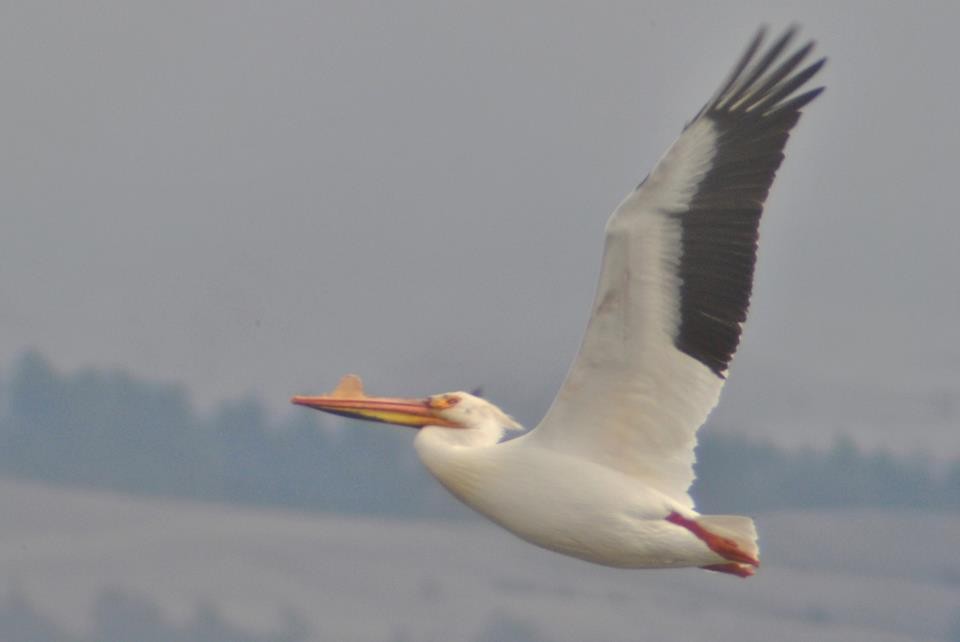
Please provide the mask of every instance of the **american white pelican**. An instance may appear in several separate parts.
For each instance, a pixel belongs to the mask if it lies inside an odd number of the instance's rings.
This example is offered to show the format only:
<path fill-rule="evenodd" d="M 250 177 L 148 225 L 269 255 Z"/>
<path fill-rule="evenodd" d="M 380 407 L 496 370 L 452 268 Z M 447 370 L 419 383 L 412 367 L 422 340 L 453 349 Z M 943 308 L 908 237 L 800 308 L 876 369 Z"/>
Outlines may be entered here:
<path fill-rule="evenodd" d="M 291 402 L 340 415 L 421 428 L 414 445 L 424 465 L 458 499 L 530 543 L 598 564 L 628 568 L 697 567 L 747 577 L 759 566 L 756 530 L 750 517 L 699 515 L 688 492 L 692 481 L 696 432 L 716 404 L 746 316 L 751 291 L 760 216 L 791 129 L 822 87 L 797 93 L 822 67 L 823 59 L 801 68 L 814 43 L 786 55 L 795 32 L 792 28 L 763 51 L 764 31 L 760 29 L 725 83 L 692 120 L 644 181 L 623 201 L 608 221 L 602 272 L 591 317 L 579 352 L 548 414 L 534 430 L 508 441 L 501 438 L 522 427 L 492 403 L 462 391 L 417 399 L 366 397 L 359 378 L 348 374 L 328 396 L 294 396 Z"/>

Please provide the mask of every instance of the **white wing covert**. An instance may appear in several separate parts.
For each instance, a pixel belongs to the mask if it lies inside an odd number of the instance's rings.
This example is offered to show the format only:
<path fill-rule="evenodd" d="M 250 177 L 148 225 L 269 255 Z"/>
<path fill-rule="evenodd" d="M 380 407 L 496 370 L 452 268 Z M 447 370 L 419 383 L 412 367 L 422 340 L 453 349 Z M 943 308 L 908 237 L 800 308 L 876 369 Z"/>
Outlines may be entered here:
<path fill-rule="evenodd" d="M 690 507 L 696 432 L 718 400 L 728 365 L 737 348 L 751 293 L 760 215 L 790 132 L 800 117 L 800 110 L 822 91 L 822 87 L 794 95 L 823 66 L 823 59 L 797 71 L 812 48 L 812 42 L 782 59 L 796 31 L 791 28 L 758 57 L 765 35 L 761 29 L 721 89 L 692 120 L 642 184 L 624 200 L 608 221 L 602 270 L 591 317 L 580 350 L 549 412 L 529 437 L 557 450 L 570 452 L 628 474 Z"/>

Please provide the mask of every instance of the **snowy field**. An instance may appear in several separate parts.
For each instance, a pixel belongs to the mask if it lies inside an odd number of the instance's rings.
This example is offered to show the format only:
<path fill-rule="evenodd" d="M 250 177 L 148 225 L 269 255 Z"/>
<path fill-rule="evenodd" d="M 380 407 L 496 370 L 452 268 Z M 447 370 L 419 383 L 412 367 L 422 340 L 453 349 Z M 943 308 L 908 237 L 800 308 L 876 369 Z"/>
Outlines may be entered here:
<path fill-rule="evenodd" d="M 214 609 L 231 626 L 261 640 L 297 628 L 296 639 L 343 642 L 468 642 L 686 641 L 690 640 L 888 642 L 953 639 L 960 614 L 960 516 L 917 512 L 854 511 L 771 514 L 760 518 L 763 566 L 756 577 L 746 580 L 699 571 L 621 571 L 596 567 L 536 549 L 480 521 L 456 523 L 310 515 L 125 496 L 4 481 L 0 485 L 0 605 L 27 604 L 40 617 L 73 636 L 93 635 L 98 602 L 105 594 L 134 596 L 174 624 L 197 619 L 198 608 Z M 0 629 L 0 641 L 11 638 Z"/>

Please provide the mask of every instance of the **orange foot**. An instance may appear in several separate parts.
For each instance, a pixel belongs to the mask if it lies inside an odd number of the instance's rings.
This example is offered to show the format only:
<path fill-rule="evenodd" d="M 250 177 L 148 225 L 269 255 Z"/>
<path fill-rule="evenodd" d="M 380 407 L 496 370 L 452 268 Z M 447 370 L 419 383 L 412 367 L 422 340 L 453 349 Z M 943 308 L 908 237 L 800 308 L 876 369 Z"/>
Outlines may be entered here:
<path fill-rule="evenodd" d="M 750 566 L 731 562 L 732 563 L 710 565 L 699 567 L 705 570 L 735 575 L 739 577 L 745 578 L 753 576 L 755 574 L 755 570 Z"/>
<path fill-rule="evenodd" d="M 742 550 L 734 540 L 713 533 L 704 528 L 697 521 L 685 518 L 676 512 L 672 512 L 665 518 L 668 522 L 686 528 L 705 543 L 708 547 L 722 557 L 736 563 L 749 565 L 755 567 L 759 566 L 759 560 Z M 736 564 L 730 565 L 723 564 L 710 567 L 703 567 L 709 570 L 717 570 L 721 572 L 733 572 L 725 568 L 721 571 L 718 567 L 738 566 Z M 733 574 L 740 574 L 738 571 Z M 752 570 L 749 574 L 753 574 Z"/>

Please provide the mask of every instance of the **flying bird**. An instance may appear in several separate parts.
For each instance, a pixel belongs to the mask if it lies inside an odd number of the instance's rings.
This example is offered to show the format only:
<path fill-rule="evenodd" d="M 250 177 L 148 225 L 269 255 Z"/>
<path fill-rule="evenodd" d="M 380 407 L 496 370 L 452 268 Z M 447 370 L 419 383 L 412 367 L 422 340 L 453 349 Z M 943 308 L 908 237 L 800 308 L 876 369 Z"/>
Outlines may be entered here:
<path fill-rule="evenodd" d="M 689 123 L 647 177 L 623 201 L 608 220 L 600 282 L 581 347 L 549 411 L 536 428 L 512 439 L 503 439 L 522 426 L 495 405 L 465 391 L 414 399 L 366 396 L 359 378 L 349 374 L 326 396 L 293 396 L 293 403 L 344 416 L 420 428 L 413 444 L 424 466 L 458 499 L 522 539 L 541 547 L 598 564 L 624 568 L 697 567 L 748 578 L 760 564 L 754 520 L 744 516 L 699 514 L 690 495 L 697 431 L 717 402 L 746 317 L 753 277 L 761 213 L 788 138 L 802 111 L 824 88 L 804 89 L 826 60 L 805 64 L 814 43 L 790 50 L 797 29 L 791 28 L 767 47 L 763 28 L 757 33 L 723 85 Z"/>

